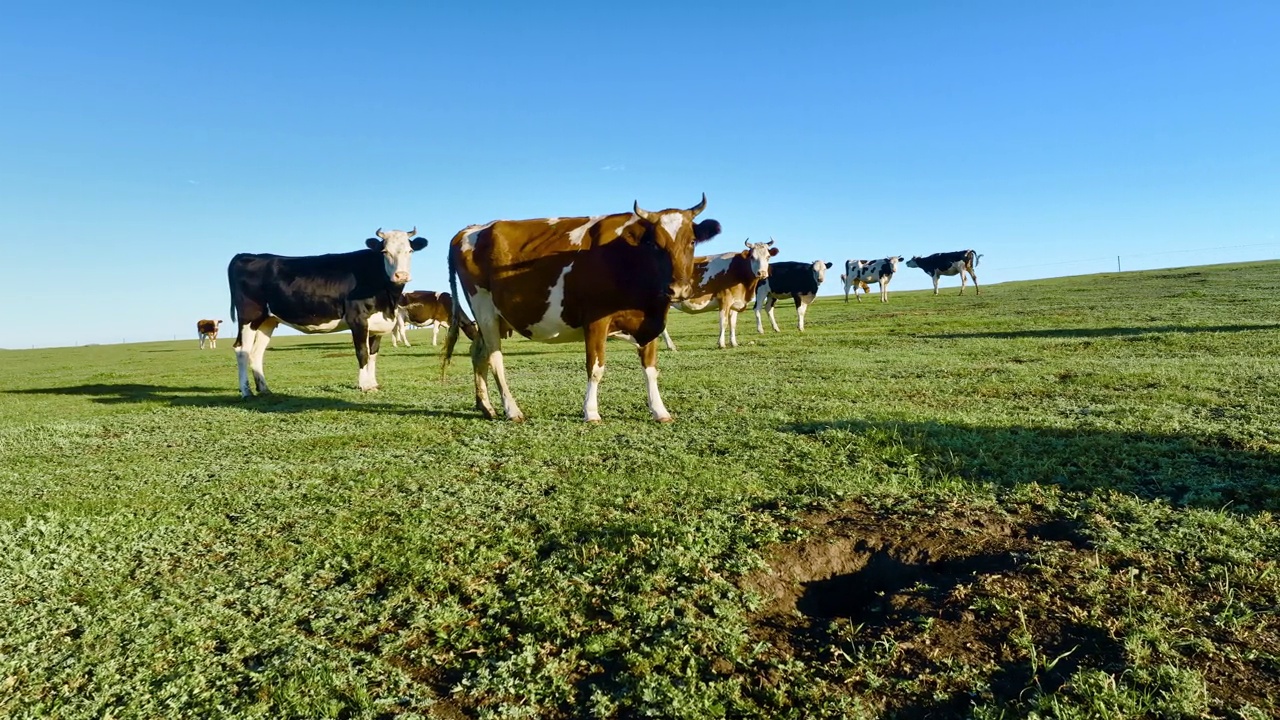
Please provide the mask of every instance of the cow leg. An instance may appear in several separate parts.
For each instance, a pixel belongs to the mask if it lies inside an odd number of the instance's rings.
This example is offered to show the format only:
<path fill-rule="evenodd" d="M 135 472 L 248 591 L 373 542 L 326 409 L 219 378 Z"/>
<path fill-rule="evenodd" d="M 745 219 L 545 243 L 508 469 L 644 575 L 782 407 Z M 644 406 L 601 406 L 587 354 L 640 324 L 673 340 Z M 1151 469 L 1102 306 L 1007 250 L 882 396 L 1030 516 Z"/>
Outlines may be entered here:
<path fill-rule="evenodd" d="M 248 323 L 240 326 L 237 338 L 234 344 L 234 350 L 237 360 L 239 384 L 242 397 L 246 398 L 251 397 L 252 393 L 249 381 L 249 371 L 250 361 L 256 337 L 256 332 Z"/>
<path fill-rule="evenodd" d="M 649 407 L 653 419 L 659 422 L 667 423 L 672 421 L 672 417 L 666 409 L 660 396 L 657 380 L 659 374 L 656 366 L 657 360 L 657 341 L 656 339 L 638 348 L 638 352 L 646 379 L 646 388 Z"/>
<path fill-rule="evenodd" d="M 586 368 L 588 376 L 584 405 L 584 421 L 594 423 L 601 420 L 598 410 L 598 389 L 605 370 L 605 347 L 608 336 L 609 319 L 606 319 L 589 324 L 585 329 Z M 653 343 L 656 353 L 656 339 Z"/>
<path fill-rule="evenodd" d="M 973 283 L 975 291 L 975 294 L 980 294 L 980 292 L 976 275 L 971 269 L 969 273 Z"/>
<path fill-rule="evenodd" d="M 268 317 L 257 329 L 252 344 L 252 350 L 249 356 L 250 369 L 253 375 L 257 392 L 261 394 L 270 394 L 263 368 L 265 352 L 271 340 L 272 334 L 279 321 L 273 317 Z"/>
<path fill-rule="evenodd" d="M 377 386 L 376 380 L 371 363 L 370 342 L 370 337 L 367 324 L 349 322 L 358 368 L 357 385 L 360 390 L 366 392 L 376 390 Z"/>
<path fill-rule="evenodd" d="M 805 315 L 809 304 L 817 295 L 800 294 L 794 295 L 797 310 L 798 320 L 798 328 L 799 332 L 804 333 L 804 327 Z"/>
<path fill-rule="evenodd" d="M 199 349 L 201 350 L 205 349 L 205 337 L 202 333 L 199 337 Z"/>
<path fill-rule="evenodd" d="M 772 327 L 775 332 L 780 332 L 780 329 L 776 321 L 775 308 L 778 298 L 770 297 L 767 302 L 767 313 Z"/>
<path fill-rule="evenodd" d="M 932 274 L 932 279 L 934 292 L 934 296 L 939 294 L 939 285 L 940 275 L 936 274 Z"/>
<path fill-rule="evenodd" d="M 889 278 L 882 278 L 880 284 L 880 294 L 882 303 L 888 303 L 888 290 Z"/>
<path fill-rule="evenodd" d="M 507 419 L 521 423 L 525 418 L 511 393 L 505 377 L 505 371 L 501 346 L 501 319 L 489 293 L 480 289 L 471 300 L 472 308 L 476 316 L 477 336 L 472 345 L 473 368 L 475 375 L 476 401 L 477 407 L 487 418 L 492 419 L 498 417 L 489 401 L 486 374 L 491 370 L 500 392 Z"/>
<path fill-rule="evenodd" d="M 377 361 L 382 335 L 372 334 L 368 338 L 369 354 L 368 375 L 369 379 L 373 381 L 373 389 L 377 390 L 380 386 L 377 381 Z"/>
<path fill-rule="evenodd" d="M 757 323 L 757 331 L 760 335 L 764 333 L 762 322 L 762 310 L 764 305 L 767 301 L 766 286 L 764 283 L 760 283 L 757 288 L 754 310 Z"/>
<path fill-rule="evenodd" d="M 730 343 L 732 347 L 738 347 L 738 343 L 736 337 L 736 326 L 739 312 L 731 309 L 729 312 L 730 330 Z"/>
<path fill-rule="evenodd" d="M 211 349 L 216 349 L 217 338 L 216 335 L 210 338 L 210 345 Z M 975 281 L 975 288 L 976 286 L 976 279 Z"/>
<path fill-rule="evenodd" d="M 666 328 L 665 327 L 662 334 L 662 338 L 665 344 L 666 348 L 670 351 L 678 351 Z"/>
<path fill-rule="evenodd" d="M 432 347 L 437 346 L 438 340 L 438 333 L 440 328 L 440 324 L 441 323 L 437 322 L 433 323 L 432 332 Z"/>
<path fill-rule="evenodd" d="M 730 311 L 724 303 L 722 302 L 718 312 L 719 324 L 719 334 L 717 344 L 718 348 L 722 349 L 726 348 L 725 337 L 727 321 L 727 316 Z"/>

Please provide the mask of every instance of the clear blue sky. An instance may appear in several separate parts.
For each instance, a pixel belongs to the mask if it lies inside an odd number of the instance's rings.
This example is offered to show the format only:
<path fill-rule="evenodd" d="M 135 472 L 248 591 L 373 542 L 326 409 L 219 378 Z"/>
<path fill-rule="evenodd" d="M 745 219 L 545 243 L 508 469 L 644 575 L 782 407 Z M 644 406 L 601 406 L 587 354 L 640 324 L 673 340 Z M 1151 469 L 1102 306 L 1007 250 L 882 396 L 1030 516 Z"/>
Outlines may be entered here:
<path fill-rule="evenodd" d="M 1280 2 L 1049 2 L 619 3 L 71 2 L 14 0 L 0 23 L 0 247 L 1 348 L 192 337 L 199 317 L 228 318 L 227 261 L 240 251 L 310 254 L 358 249 L 376 228 L 418 228 L 431 245 L 415 257 L 413 289 L 444 289 L 446 243 L 464 225 L 500 218 L 582 215 L 692 205 L 704 191 L 725 232 L 707 251 L 740 248 L 743 238 L 776 238 L 783 259 L 832 261 L 973 248 L 984 254 L 978 273 L 983 283 L 1112 270 L 1118 253 L 1128 269 L 1280 257 Z M 907 269 L 896 289 L 929 287 L 924 273 Z M 840 293 L 837 271 L 822 291 Z"/>

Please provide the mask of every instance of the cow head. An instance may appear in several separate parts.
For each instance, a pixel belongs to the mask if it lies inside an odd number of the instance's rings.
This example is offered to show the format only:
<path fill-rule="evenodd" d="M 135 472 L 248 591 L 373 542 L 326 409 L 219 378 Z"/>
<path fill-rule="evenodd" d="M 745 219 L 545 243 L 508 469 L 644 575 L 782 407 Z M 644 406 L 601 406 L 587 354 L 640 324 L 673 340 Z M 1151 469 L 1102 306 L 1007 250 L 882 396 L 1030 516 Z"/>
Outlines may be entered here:
<path fill-rule="evenodd" d="M 812 267 L 816 283 L 821 286 L 825 279 L 825 270 L 830 268 L 834 265 L 829 262 L 824 262 L 819 260 L 812 263 Z"/>
<path fill-rule="evenodd" d="M 651 230 L 646 235 L 669 259 L 673 270 L 670 284 L 666 291 L 670 302 L 681 302 L 692 294 L 694 245 L 712 238 L 721 232 L 721 227 L 717 220 L 708 219 L 696 224 L 692 220 L 706 208 L 705 192 L 700 203 L 686 210 L 670 209 L 657 212 L 646 211 L 640 208 L 637 201 L 633 206 L 634 214 L 651 225 Z"/>
<path fill-rule="evenodd" d="M 745 242 L 746 250 L 742 251 L 741 255 L 750 262 L 751 271 L 757 279 L 763 280 L 769 276 L 769 259 L 777 255 L 779 250 L 773 247 L 774 241 L 771 236 L 769 243 L 751 243 L 748 238 Z"/>
<path fill-rule="evenodd" d="M 426 247 L 429 241 L 424 238 L 416 238 L 416 225 L 413 230 L 407 232 L 395 230 L 383 231 L 379 228 L 376 232 L 377 238 L 370 238 L 365 242 L 368 248 L 382 253 L 386 274 L 391 283 L 403 285 L 411 281 L 411 265 L 412 253 Z"/>
<path fill-rule="evenodd" d="M 906 262 L 907 266 L 911 268 L 919 268 L 918 262 L 921 258 L 918 256 L 914 256 Z"/>

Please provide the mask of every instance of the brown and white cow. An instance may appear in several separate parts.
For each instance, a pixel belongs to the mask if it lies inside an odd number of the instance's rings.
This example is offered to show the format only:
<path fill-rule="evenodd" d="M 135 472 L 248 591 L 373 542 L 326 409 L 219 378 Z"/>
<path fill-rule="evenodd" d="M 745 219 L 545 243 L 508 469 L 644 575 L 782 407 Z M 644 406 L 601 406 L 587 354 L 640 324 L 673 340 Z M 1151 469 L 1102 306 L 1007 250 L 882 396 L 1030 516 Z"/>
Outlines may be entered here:
<path fill-rule="evenodd" d="M 686 210 L 645 211 L 634 203 L 633 212 L 601 216 L 493 222 L 466 227 L 452 238 L 448 259 L 451 289 L 456 297 L 459 278 L 478 327 L 471 351 L 477 408 L 489 419 L 498 416 L 489 400 L 487 377 L 491 369 L 500 391 L 505 417 L 516 422 L 525 419 L 507 383 L 500 337 L 505 327 L 538 342 L 585 341 L 587 381 L 583 418 L 592 423 L 600 420 L 597 397 L 605 366 L 606 338 L 623 335 L 636 343 L 645 375 L 649 408 L 653 418 L 664 423 L 672 420 L 660 397 L 657 381 L 657 340 L 664 328 L 670 305 L 687 299 L 693 292 L 694 245 L 718 235 L 721 226 L 714 220 L 693 221 L 706 207 L 705 193 L 700 203 Z M 451 358 L 460 328 L 460 303 L 456 303 L 445 346 L 445 367 Z"/>
<path fill-rule="evenodd" d="M 432 345 L 436 346 L 438 342 L 438 332 L 441 327 L 448 328 L 453 314 L 453 297 L 447 292 L 438 293 L 434 291 L 413 291 L 404 293 L 400 306 L 397 310 L 396 320 L 391 335 L 395 346 L 402 342 L 406 347 L 410 346 L 405 328 L 408 324 L 432 328 Z M 474 340 L 475 334 L 474 324 L 465 314 L 461 314 L 462 331 L 469 339 Z"/>
<path fill-rule="evenodd" d="M 210 348 L 216 349 L 216 342 L 220 324 L 223 320 L 216 320 L 202 319 L 197 322 L 197 329 L 199 341 L 199 347 L 201 350 L 205 349 L 207 343 Z"/>
<path fill-rule="evenodd" d="M 725 348 L 725 328 L 729 326 L 731 346 L 737 347 L 736 328 L 738 313 L 747 309 L 747 305 L 754 297 L 757 284 L 769 276 L 769 260 L 779 253 L 772 238 L 768 243 L 751 243 L 749 239 L 744 242 L 747 249 L 738 252 L 694 258 L 694 289 L 691 297 L 672 306 L 685 313 L 695 314 L 715 310 L 719 310 L 719 329 L 718 348 Z M 662 337 L 669 351 L 677 349 L 665 328 Z"/>

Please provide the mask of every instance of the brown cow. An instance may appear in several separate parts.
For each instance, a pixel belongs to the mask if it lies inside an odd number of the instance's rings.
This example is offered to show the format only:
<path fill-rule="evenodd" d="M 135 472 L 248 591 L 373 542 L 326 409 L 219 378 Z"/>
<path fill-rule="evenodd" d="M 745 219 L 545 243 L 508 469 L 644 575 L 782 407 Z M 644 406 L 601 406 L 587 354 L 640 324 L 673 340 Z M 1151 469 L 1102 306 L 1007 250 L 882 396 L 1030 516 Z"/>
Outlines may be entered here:
<path fill-rule="evenodd" d="M 205 349 L 207 341 L 210 348 L 216 349 L 216 344 L 219 327 L 222 320 L 216 320 L 202 319 L 197 322 L 197 329 L 200 345 L 200 349 Z"/>
<path fill-rule="evenodd" d="M 438 340 L 438 332 L 441 327 L 449 328 L 453 310 L 452 296 L 448 292 L 440 293 L 432 291 L 414 291 L 404 293 L 398 309 L 394 328 L 391 332 L 394 346 L 403 343 L 406 347 L 410 346 L 405 327 L 409 324 L 432 328 L 432 345 L 436 347 Z M 473 341 L 475 336 L 475 324 L 464 314 L 460 313 L 463 333 Z"/>
<path fill-rule="evenodd" d="M 769 259 L 779 253 L 772 238 L 768 243 L 751 243 L 748 238 L 745 251 L 695 258 L 694 264 L 695 288 L 692 297 L 672 306 L 677 309 L 690 314 L 719 310 L 719 331 L 718 348 L 725 348 L 725 328 L 729 326 L 731 346 L 737 347 L 736 326 L 738 313 L 745 310 L 749 301 L 754 297 L 757 284 L 769 276 Z M 676 350 L 668 332 L 664 328 L 663 339 L 669 350 Z"/>
<path fill-rule="evenodd" d="M 626 336 L 637 344 L 646 379 L 649 409 L 654 419 L 664 423 L 672 420 L 660 397 L 657 382 L 657 339 L 664 329 L 670 304 L 687 299 L 693 292 L 694 245 L 721 232 L 717 220 L 693 221 L 706 207 L 705 194 L 699 204 L 686 210 L 645 211 L 634 203 L 633 212 L 602 216 L 494 222 L 466 227 L 452 239 L 448 257 L 451 290 L 456 298 L 459 277 L 478 326 L 472 353 L 476 405 L 488 419 L 498 416 L 488 398 L 487 374 L 492 370 L 508 420 L 524 420 L 506 381 L 500 334 L 505 326 L 536 342 L 585 341 L 587 381 L 583 418 L 592 423 L 600 420 L 596 397 L 605 366 L 605 347 L 608 336 Z M 460 303 L 454 303 L 454 317 L 445 344 L 445 367 L 451 358 L 460 328 Z"/>

